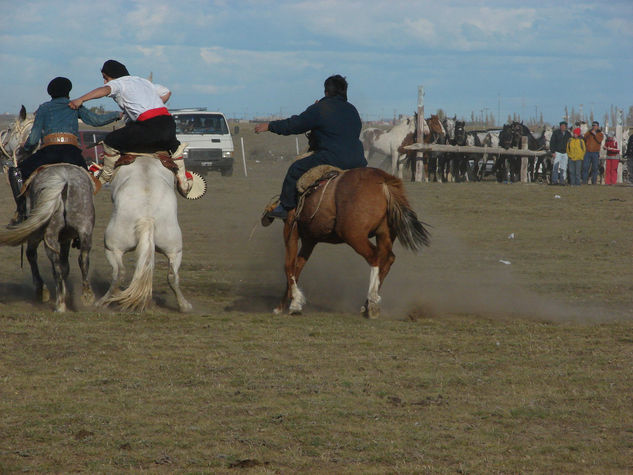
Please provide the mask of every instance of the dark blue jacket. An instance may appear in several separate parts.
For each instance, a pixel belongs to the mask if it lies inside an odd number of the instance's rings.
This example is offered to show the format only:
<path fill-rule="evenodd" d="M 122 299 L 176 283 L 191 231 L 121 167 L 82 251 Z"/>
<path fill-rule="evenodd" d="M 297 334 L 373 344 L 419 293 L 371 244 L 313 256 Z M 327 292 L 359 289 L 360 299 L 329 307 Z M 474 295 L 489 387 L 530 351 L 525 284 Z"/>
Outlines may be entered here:
<path fill-rule="evenodd" d="M 309 107 L 299 115 L 295 115 L 287 119 L 269 122 L 269 131 L 282 135 L 300 134 L 311 131 L 310 144 L 316 155 L 323 159 L 325 163 L 345 169 L 363 167 L 367 165 L 363 150 L 362 144 L 359 139 L 362 126 L 361 119 L 355 107 L 341 96 L 325 97 Z"/>

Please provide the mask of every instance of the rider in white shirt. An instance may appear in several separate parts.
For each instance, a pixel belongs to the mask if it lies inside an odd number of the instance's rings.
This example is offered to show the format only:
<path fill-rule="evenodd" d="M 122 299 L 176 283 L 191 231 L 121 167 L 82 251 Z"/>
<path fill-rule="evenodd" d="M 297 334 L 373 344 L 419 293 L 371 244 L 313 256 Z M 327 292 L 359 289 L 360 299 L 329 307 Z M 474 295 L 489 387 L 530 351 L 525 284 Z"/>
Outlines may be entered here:
<path fill-rule="evenodd" d="M 101 70 L 105 85 L 94 90 L 70 102 L 69 106 L 74 109 L 80 107 L 84 101 L 108 96 L 112 97 L 123 111 L 127 121 L 125 126 L 108 134 L 104 140 L 104 163 L 99 178 L 103 183 L 109 182 L 112 177 L 114 166 L 121 152 L 151 153 L 163 150 L 169 151 L 178 167 L 177 175 L 180 191 L 186 195 L 191 187 L 191 181 L 187 178 L 182 153 L 184 148 L 176 138 L 176 125 L 165 104 L 172 94 L 167 88 L 136 76 L 131 76 L 123 64 L 114 60 L 107 60 Z"/>

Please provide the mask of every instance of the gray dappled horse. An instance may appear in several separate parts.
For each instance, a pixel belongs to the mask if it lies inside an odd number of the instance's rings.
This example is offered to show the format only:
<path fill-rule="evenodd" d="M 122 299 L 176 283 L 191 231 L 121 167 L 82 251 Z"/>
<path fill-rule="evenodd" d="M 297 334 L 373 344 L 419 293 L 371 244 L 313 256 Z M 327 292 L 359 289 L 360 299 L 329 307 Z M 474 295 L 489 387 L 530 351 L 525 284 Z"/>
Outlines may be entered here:
<path fill-rule="evenodd" d="M 40 242 L 44 240 L 46 253 L 51 261 L 56 285 L 56 298 L 55 311 L 66 311 L 67 289 L 66 283 L 69 272 L 69 253 L 71 244 L 74 239 L 78 240 L 80 252 L 79 259 L 83 285 L 82 302 L 86 305 L 93 304 L 94 296 L 88 280 L 89 260 L 95 216 L 93 199 L 94 185 L 88 172 L 74 165 L 66 164 L 57 164 L 43 169 L 34 176 L 26 192 L 27 206 L 30 210 L 28 218 L 21 223 L 9 226 L 0 232 L 0 245 L 14 246 L 27 242 L 26 254 L 31 267 L 37 298 L 43 302 L 49 301 L 50 295 L 40 275 L 37 260 L 37 249 Z M 28 119 L 23 105 L 20 113 L 12 127 L 0 133 L 3 153 L 7 159 L 15 160 L 17 149 L 27 138 L 33 123 L 32 119 Z"/>
<path fill-rule="evenodd" d="M 67 289 L 67 280 L 69 272 L 69 253 L 72 241 L 78 239 L 80 252 L 78 260 L 82 275 L 82 304 L 89 305 L 93 303 L 94 297 L 89 281 L 89 260 L 95 216 L 93 197 L 94 185 L 87 171 L 71 164 L 57 164 L 45 168 L 34 177 L 27 191 L 27 205 L 30 209 L 27 220 L 0 231 L 0 245 L 9 245 L 14 246 L 27 242 L 26 253 L 31 269 L 37 297 L 43 302 L 49 301 L 49 292 L 40 275 L 37 260 L 37 249 L 40 242 L 44 241 L 46 253 L 52 264 L 56 287 L 56 297 L 55 310 L 61 312 L 66 311 Z"/>

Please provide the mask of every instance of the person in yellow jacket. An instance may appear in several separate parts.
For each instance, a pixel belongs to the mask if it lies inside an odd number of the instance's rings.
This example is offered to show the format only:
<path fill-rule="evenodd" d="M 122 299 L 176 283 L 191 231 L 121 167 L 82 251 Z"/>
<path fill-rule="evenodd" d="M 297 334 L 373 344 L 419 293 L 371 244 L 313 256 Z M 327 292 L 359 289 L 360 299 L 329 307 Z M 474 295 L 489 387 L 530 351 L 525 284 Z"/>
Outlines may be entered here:
<path fill-rule="evenodd" d="M 586 145 L 581 133 L 580 127 L 573 130 L 573 137 L 568 141 L 566 149 L 569 160 L 568 164 L 570 183 L 573 186 L 577 186 L 581 184 L 581 176 L 583 161 L 586 151 Z"/>

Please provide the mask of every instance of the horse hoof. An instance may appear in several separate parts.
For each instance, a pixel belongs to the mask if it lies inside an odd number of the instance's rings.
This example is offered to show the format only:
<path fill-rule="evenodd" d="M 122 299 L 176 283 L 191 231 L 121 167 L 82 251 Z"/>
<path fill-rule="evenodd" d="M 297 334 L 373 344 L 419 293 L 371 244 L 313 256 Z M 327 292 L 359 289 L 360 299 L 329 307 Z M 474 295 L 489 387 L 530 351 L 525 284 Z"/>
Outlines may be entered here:
<path fill-rule="evenodd" d="M 180 312 L 185 313 L 190 312 L 193 308 L 193 306 L 188 302 L 186 301 L 180 305 L 179 304 L 179 308 Z"/>
<path fill-rule="evenodd" d="M 65 313 L 67 310 L 67 308 L 65 304 L 61 304 L 57 306 L 56 305 L 55 311 L 54 309 L 55 313 Z"/>
<path fill-rule="evenodd" d="M 282 309 L 279 307 L 277 307 L 273 309 L 273 314 L 276 315 L 280 315 L 282 313 Z"/>
<path fill-rule="evenodd" d="M 366 302 L 361 308 L 361 312 L 363 316 L 368 319 L 377 319 L 380 314 L 380 308 L 379 303 Z"/>
<path fill-rule="evenodd" d="M 40 301 L 43 303 L 47 303 L 50 299 L 50 294 L 49 290 L 45 287 L 43 287 L 40 292 Z"/>
<path fill-rule="evenodd" d="M 287 312 L 291 315 L 300 315 L 302 312 L 302 306 L 298 305 L 295 305 L 291 304 L 289 308 L 289 312 Z"/>
<path fill-rule="evenodd" d="M 81 300 L 83 305 L 86 306 L 91 306 L 95 303 L 95 298 L 94 294 L 91 290 L 87 290 L 82 293 Z"/>

